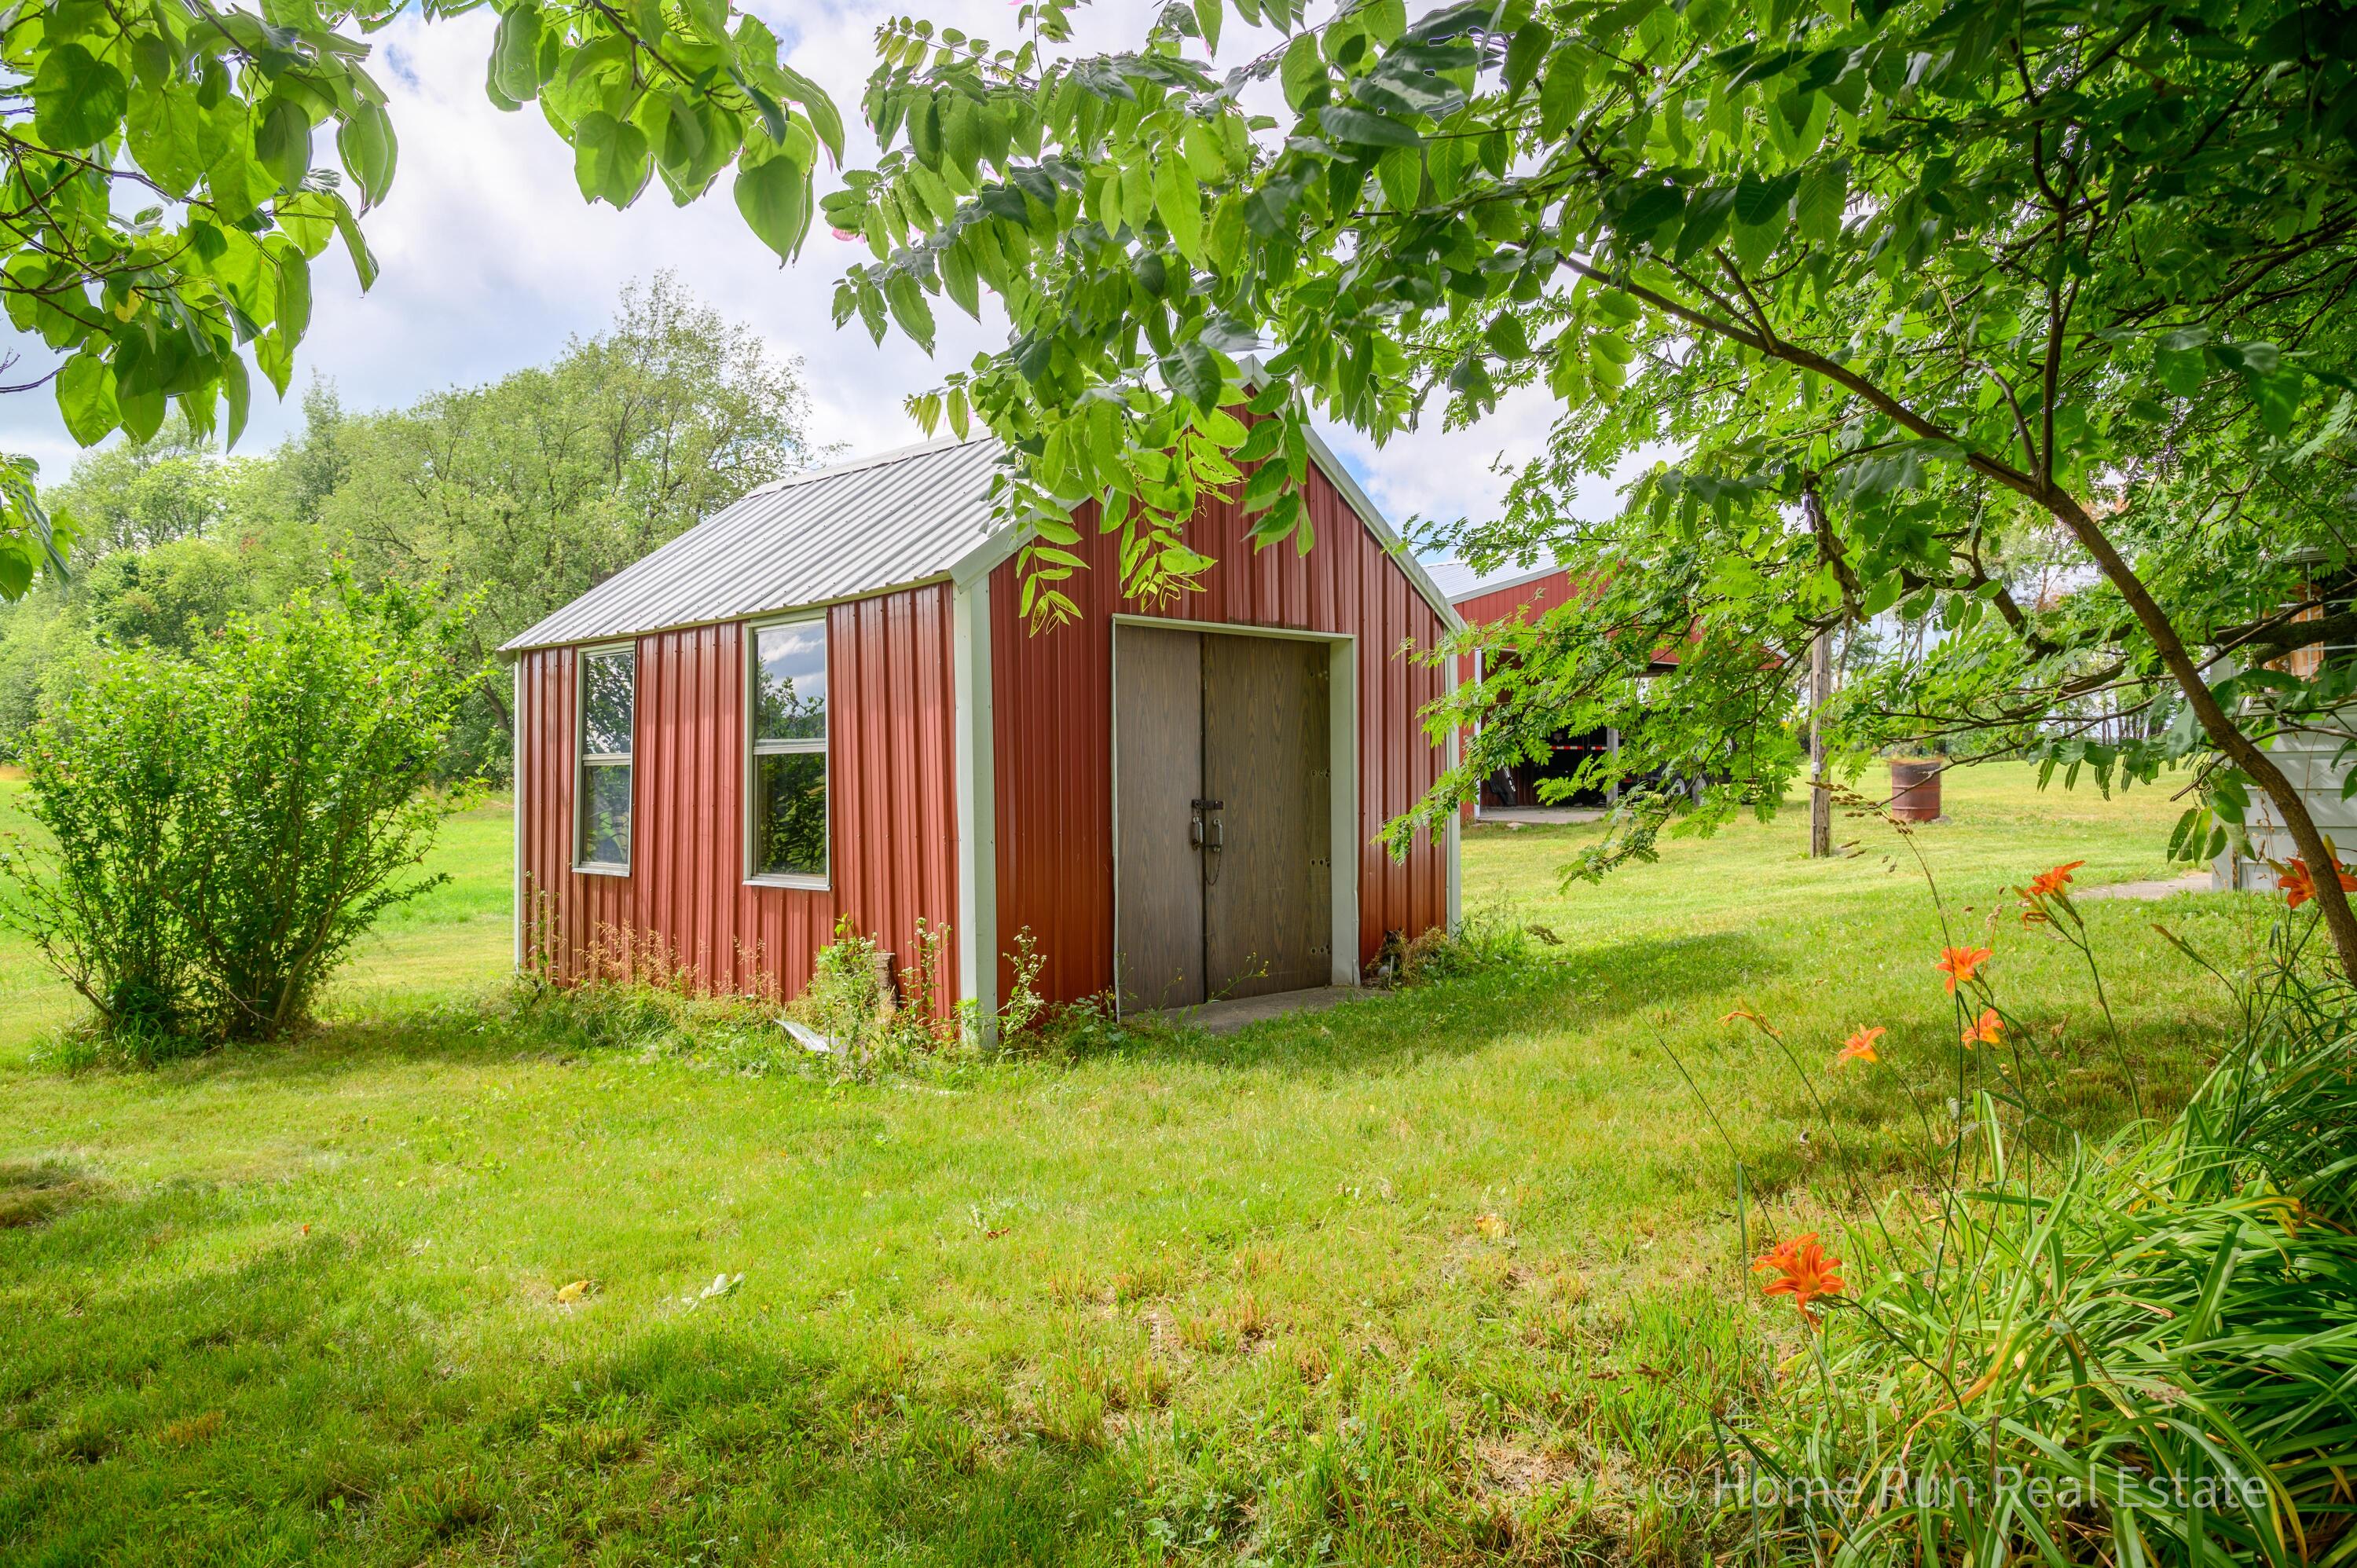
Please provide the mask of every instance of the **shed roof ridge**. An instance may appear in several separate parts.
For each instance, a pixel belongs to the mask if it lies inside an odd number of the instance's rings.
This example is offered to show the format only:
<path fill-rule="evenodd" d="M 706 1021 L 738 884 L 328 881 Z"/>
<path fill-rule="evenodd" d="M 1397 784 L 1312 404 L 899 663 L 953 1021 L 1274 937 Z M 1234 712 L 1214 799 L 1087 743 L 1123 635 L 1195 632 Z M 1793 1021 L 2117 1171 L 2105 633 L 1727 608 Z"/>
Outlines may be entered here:
<path fill-rule="evenodd" d="M 994 441 L 997 438 L 986 432 L 963 438 L 950 436 L 929 439 L 817 468 L 782 477 L 745 493 L 733 505 L 808 484 Z"/>

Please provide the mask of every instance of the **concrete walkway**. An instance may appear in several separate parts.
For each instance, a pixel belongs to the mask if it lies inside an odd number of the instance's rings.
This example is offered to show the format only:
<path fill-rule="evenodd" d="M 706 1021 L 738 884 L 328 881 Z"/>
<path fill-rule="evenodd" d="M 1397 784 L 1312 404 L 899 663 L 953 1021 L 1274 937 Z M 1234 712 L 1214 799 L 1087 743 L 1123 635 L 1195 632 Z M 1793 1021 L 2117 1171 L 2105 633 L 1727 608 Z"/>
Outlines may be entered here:
<path fill-rule="evenodd" d="M 2213 890 L 2212 874 L 2205 870 L 2174 879 L 2139 881 L 2093 887 L 2076 895 L 2080 901 L 2110 899 L 2155 900 L 2183 893 L 2202 893 Z"/>
<path fill-rule="evenodd" d="M 1193 1027 L 1211 1035 L 1227 1035 L 1256 1023 L 1297 1013 L 1322 1010 L 1340 1004 L 1379 994 L 1377 991 L 1350 986 L 1329 986 L 1206 1003 L 1196 1006 L 1152 1010 L 1140 1015 Z"/>
<path fill-rule="evenodd" d="M 1510 826 L 1538 825 L 1566 825 L 1591 822 L 1602 819 L 1606 813 L 1601 808 L 1543 807 L 1483 807 L 1476 821 Z"/>

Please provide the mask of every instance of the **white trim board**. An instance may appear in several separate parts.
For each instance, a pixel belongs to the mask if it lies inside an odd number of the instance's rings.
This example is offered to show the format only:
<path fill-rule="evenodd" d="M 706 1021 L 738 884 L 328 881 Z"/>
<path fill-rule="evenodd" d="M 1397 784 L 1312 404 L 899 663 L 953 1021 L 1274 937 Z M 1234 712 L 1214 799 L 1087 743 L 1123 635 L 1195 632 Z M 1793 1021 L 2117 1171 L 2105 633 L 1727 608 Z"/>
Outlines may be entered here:
<path fill-rule="evenodd" d="M 954 590 L 952 618 L 957 881 L 956 945 L 960 1000 L 975 1004 L 981 1026 L 987 1034 L 997 1005 L 997 893 L 996 872 L 995 722 L 990 586 L 986 574 Z"/>
<path fill-rule="evenodd" d="M 522 659 L 511 659 L 511 884 L 512 970 L 521 974 L 524 968 L 525 933 L 524 825 L 527 820 L 524 785 L 525 772 L 522 756 L 526 731 L 523 715 L 524 684 Z"/>

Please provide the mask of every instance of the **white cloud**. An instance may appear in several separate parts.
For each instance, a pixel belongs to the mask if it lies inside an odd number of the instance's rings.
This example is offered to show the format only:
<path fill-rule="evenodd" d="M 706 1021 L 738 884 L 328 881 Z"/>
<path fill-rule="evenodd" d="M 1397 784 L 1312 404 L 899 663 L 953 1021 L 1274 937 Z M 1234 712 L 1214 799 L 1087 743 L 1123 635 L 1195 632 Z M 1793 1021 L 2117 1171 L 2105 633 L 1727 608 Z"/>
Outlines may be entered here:
<path fill-rule="evenodd" d="M 510 115 L 492 107 L 481 85 L 494 18 L 487 8 L 428 26 L 411 14 L 376 37 L 373 64 L 401 136 L 397 177 L 386 201 L 364 224 L 382 269 L 376 286 L 363 295 L 339 245 L 315 264 L 315 316 L 284 404 L 262 392 L 241 450 L 262 451 L 299 423 L 299 395 L 315 373 L 334 383 L 349 408 L 397 407 L 441 387 L 481 382 L 554 356 L 569 337 L 600 329 L 624 285 L 669 268 L 695 294 L 803 361 L 818 440 L 869 452 L 920 438 L 901 400 L 1003 338 L 1003 323 L 977 324 L 943 304 L 940 343 L 931 360 L 895 333 L 879 348 L 856 321 L 839 332 L 830 319 L 834 282 L 844 265 L 866 254 L 817 229 L 799 263 L 782 269 L 739 220 L 724 180 L 697 203 L 676 208 L 657 182 L 626 212 L 580 199 L 569 152 L 532 107 Z M 1379 448 L 1351 434 L 1328 432 L 1380 506 L 1395 518 L 1481 516 L 1502 494 L 1506 478 L 1489 467 L 1497 456 L 1517 464 L 1540 450 L 1553 411 L 1545 393 L 1520 392 L 1473 431 L 1442 433 L 1437 409 L 1427 427 Z M 802 69 L 848 109 L 857 103 L 873 62 L 874 27 L 908 7 L 905 0 L 786 7 L 780 0 L 756 0 Z M 34 455 L 53 478 L 69 468 L 76 451 L 46 390 L 0 398 L 0 446 Z M 937 22 L 999 40 L 1012 31 L 1015 11 L 1007 0 L 931 0 L 920 9 Z M 1081 11 L 1079 48 L 1104 47 L 1137 34 L 1156 0 L 1117 0 Z M 18 375 L 41 373 L 55 359 L 38 340 L 18 340 Z M 855 166 L 875 154 L 855 113 L 846 115 Z M 1593 499 L 1598 513 L 1611 509 L 1609 485 Z M 1242 58 L 1236 41 L 1223 38 L 1222 59 Z"/>

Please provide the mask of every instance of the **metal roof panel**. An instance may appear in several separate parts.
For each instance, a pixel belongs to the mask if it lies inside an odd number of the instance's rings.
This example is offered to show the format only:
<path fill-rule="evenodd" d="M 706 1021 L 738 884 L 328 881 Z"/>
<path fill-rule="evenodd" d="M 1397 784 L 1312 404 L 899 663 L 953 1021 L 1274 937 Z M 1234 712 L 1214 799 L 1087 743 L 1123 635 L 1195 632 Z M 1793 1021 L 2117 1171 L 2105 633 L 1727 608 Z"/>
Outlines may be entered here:
<path fill-rule="evenodd" d="M 994 515 L 993 492 L 1004 448 L 995 438 L 926 443 L 776 482 L 748 495 L 675 538 L 501 645 L 501 653 L 639 636 L 689 626 L 736 620 L 863 596 L 988 569 L 1012 548 L 1014 531 Z M 1310 454 L 1450 630 L 1461 626 L 1448 600 L 1314 430 Z"/>
<path fill-rule="evenodd" d="M 990 489 L 1002 447 L 994 439 L 929 443 L 783 480 L 759 489 L 673 539 L 505 643 L 502 651 L 640 635 L 680 626 L 736 619 L 872 594 L 947 575 L 995 533 Z"/>

